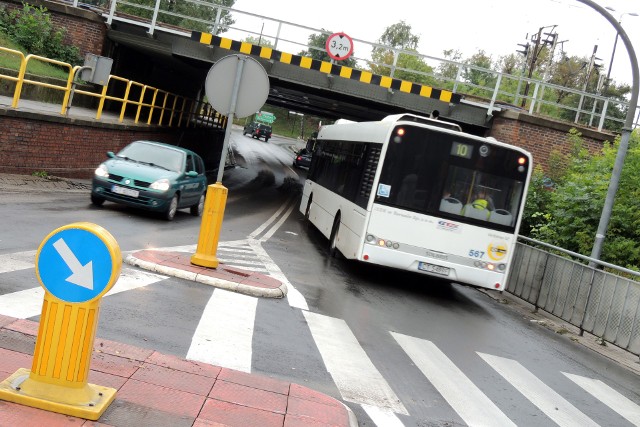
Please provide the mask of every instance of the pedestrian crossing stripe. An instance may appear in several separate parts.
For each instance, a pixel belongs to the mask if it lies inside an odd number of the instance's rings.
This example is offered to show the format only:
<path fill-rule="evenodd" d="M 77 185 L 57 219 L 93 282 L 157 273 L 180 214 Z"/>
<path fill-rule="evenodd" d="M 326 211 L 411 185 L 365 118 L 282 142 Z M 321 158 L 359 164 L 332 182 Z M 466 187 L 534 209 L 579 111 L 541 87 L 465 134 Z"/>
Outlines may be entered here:
<path fill-rule="evenodd" d="M 421 84 L 376 74 L 366 71 L 314 59 L 309 57 L 282 52 L 269 47 L 251 44 L 213 35 L 214 34 L 192 31 L 191 39 L 204 44 L 241 53 L 321 72 L 330 75 L 355 80 L 360 82 L 441 101 L 446 103 L 459 104 L 462 96 L 447 90 L 435 88 Z"/>

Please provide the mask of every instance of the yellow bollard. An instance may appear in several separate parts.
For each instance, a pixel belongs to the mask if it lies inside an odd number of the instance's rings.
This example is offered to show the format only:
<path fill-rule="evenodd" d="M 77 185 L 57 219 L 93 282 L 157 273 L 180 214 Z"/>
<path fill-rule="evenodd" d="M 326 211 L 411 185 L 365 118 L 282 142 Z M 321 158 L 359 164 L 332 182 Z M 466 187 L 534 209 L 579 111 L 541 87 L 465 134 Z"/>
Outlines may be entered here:
<path fill-rule="evenodd" d="M 228 189 L 219 182 L 208 186 L 196 252 L 191 258 L 191 263 L 200 266 L 214 268 L 218 267 L 219 262 L 216 256 L 217 249 L 224 212 L 226 204 Z"/>
<path fill-rule="evenodd" d="M 74 223 L 60 228 L 51 233 L 41 244 L 36 255 L 36 274 L 45 291 L 39 328 L 31 370 L 21 368 L 0 384 L 0 399 L 46 410 L 96 421 L 115 398 L 116 389 L 88 384 L 90 363 L 97 326 L 101 297 L 110 290 L 120 274 L 122 262 L 120 250 L 114 238 L 103 227 L 88 223 Z"/>

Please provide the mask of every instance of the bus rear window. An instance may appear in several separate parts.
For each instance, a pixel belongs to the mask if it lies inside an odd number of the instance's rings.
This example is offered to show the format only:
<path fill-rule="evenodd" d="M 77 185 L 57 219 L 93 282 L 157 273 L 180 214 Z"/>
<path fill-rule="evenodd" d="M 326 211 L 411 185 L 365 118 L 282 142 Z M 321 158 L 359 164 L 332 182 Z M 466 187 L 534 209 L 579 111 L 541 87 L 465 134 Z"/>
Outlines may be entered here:
<path fill-rule="evenodd" d="M 440 217 L 450 217 L 460 221 L 488 224 L 500 228 L 515 226 L 527 175 L 527 167 L 518 167 L 518 153 L 499 146 L 449 133 L 435 132 L 425 128 L 408 127 L 404 132 L 393 132 L 387 151 L 375 197 L 377 203 Z"/>

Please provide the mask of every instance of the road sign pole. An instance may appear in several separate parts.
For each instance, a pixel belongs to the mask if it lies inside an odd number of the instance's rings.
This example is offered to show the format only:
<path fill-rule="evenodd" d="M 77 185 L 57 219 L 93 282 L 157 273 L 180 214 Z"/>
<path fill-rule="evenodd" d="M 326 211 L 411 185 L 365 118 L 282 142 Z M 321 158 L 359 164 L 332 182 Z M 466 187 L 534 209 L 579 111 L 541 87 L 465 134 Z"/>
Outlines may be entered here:
<path fill-rule="evenodd" d="M 45 291 L 38 334 L 31 369 L 21 368 L 0 384 L 0 399 L 50 411 L 97 421 L 115 398 L 116 389 L 90 384 L 88 378 L 102 295 L 111 289 L 120 274 L 122 259 L 119 247 L 113 236 L 100 226 L 88 223 L 74 223 L 60 228 L 48 235 L 40 246 L 36 255 L 36 274 Z"/>
<path fill-rule="evenodd" d="M 255 113 L 263 106 L 267 98 L 269 90 L 269 80 L 266 72 L 257 60 L 245 55 L 230 55 L 221 59 L 213 65 L 207 76 L 205 83 L 205 90 L 209 101 L 216 111 L 227 116 L 227 122 L 216 184 L 208 186 L 196 252 L 191 258 L 191 263 L 204 267 L 217 268 L 219 263 L 216 257 L 217 248 L 227 197 L 228 190 L 222 185 L 222 181 L 233 123 L 235 117 L 243 118 Z M 229 92 L 229 83 L 233 77 L 233 84 Z"/>
<path fill-rule="evenodd" d="M 220 161 L 217 178 L 217 182 L 221 184 L 224 171 L 224 167 L 226 163 L 226 159 L 230 136 L 234 118 L 240 85 L 243 70 L 246 59 L 246 56 L 237 56 L 238 60 L 237 68 L 231 96 L 230 106 L 224 140 L 223 144 L 223 148 Z"/>
<path fill-rule="evenodd" d="M 226 204 L 228 189 L 222 185 L 222 181 L 231 131 L 233 123 L 243 69 L 246 60 L 246 56 L 237 56 L 238 62 L 231 97 L 229 113 L 227 117 L 227 123 L 224 140 L 216 183 L 208 186 L 196 252 L 191 258 L 190 262 L 195 265 L 212 268 L 218 268 L 219 262 L 216 256 L 220 232 Z"/>

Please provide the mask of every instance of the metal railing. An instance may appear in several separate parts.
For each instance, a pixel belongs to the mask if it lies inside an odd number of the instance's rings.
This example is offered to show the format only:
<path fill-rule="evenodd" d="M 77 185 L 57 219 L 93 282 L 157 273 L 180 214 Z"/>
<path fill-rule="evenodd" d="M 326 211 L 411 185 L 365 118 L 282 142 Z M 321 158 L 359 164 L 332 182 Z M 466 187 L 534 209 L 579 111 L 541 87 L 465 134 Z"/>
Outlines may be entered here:
<path fill-rule="evenodd" d="M 82 67 L 31 54 L 25 56 L 22 52 L 0 46 L 0 51 L 16 57 L 20 60 L 20 65 L 16 76 L 0 73 L 0 80 L 5 79 L 16 83 L 12 97 L 11 108 L 18 109 L 25 84 L 47 88 L 62 94 L 60 115 L 68 115 L 74 96 L 79 95 L 97 99 L 95 119 L 100 120 L 103 114 L 106 100 L 120 105 L 118 120 L 121 124 L 127 115 L 127 109 L 135 124 L 141 123 L 141 117 L 146 117 L 146 124 L 173 127 L 179 127 L 202 126 L 224 128 L 226 124 L 226 118 L 215 111 L 206 103 L 158 89 L 135 81 L 112 75 L 108 79 L 107 84 L 103 86 L 95 85 L 98 90 L 94 92 L 78 88 L 74 82 Z M 27 68 L 32 61 L 40 61 L 58 66 L 67 74 L 66 79 L 61 79 L 61 84 L 37 80 L 33 77 L 27 79 Z M 115 86 L 119 83 L 125 86 L 119 90 L 124 96 L 116 96 L 108 95 L 109 91 L 115 91 Z M 131 107 L 135 107 L 135 113 L 131 114 Z"/>
<path fill-rule="evenodd" d="M 353 58 L 360 69 L 386 70 L 391 77 L 412 81 L 461 94 L 467 102 L 473 102 L 487 109 L 487 116 L 500 109 L 513 109 L 594 128 L 617 131 L 622 127 L 629 104 L 625 101 L 525 77 L 520 74 L 509 74 L 454 61 L 390 47 L 360 39 L 352 38 L 356 46 Z M 330 32 L 197 0 L 182 0 L 197 7 L 213 8 L 212 19 L 204 19 L 200 16 L 188 16 L 170 11 L 172 3 L 157 0 L 154 6 L 146 6 L 131 0 L 111 0 L 109 9 L 96 6 L 101 12 L 109 25 L 115 20 L 145 27 L 152 36 L 157 30 L 190 37 L 191 30 L 204 31 L 241 41 L 250 36 L 269 43 L 271 47 L 285 52 L 316 51 L 324 53 L 324 49 L 308 45 L 310 36 L 330 35 Z M 420 63 L 427 66 L 428 71 L 401 67 L 398 60 L 403 55 L 417 57 Z M 393 63 L 389 64 L 372 61 L 370 53 L 376 48 L 393 52 Z M 224 27 L 221 19 L 223 11 L 230 13 L 240 24 Z M 165 23 L 168 17 L 180 18 L 189 28 L 183 28 Z"/>
<path fill-rule="evenodd" d="M 512 263 L 514 267 L 509 276 L 506 291 L 563 320 L 579 328 L 581 334 L 587 332 L 636 355 L 640 355 L 640 283 L 632 278 L 640 278 L 640 273 L 591 258 L 551 245 L 520 236 Z M 588 264 L 600 266 L 595 268 Z"/>

